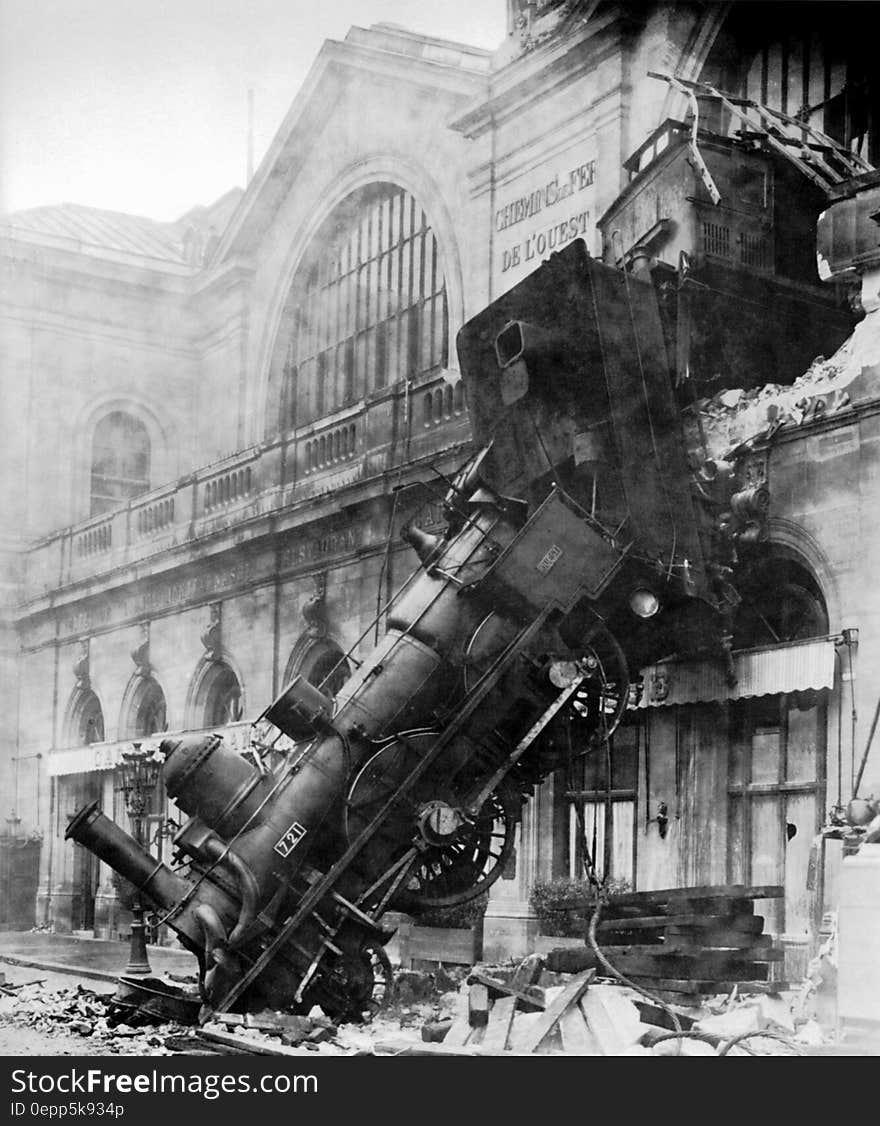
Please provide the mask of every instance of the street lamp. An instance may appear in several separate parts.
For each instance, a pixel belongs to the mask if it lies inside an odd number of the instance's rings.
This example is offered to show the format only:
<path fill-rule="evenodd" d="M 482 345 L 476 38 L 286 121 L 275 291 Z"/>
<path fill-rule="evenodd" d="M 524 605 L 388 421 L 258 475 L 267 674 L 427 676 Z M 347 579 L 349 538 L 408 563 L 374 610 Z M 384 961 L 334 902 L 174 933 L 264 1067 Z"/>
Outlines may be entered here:
<path fill-rule="evenodd" d="M 153 757 L 153 751 L 144 750 L 140 742 L 133 742 L 131 751 L 122 751 L 121 783 L 117 788 L 123 793 L 127 811 L 133 826 L 135 839 L 140 847 L 144 847 L 144 823 L 151 804 L 151 800 L 159 781 L 161 763 Z M 147 957 L 144 912 L 140 889 L 135 888 L 131 910 L 132 915 L 129 963 L 124 970 L 124 974 L 151 974 L 152 970 Z"/>

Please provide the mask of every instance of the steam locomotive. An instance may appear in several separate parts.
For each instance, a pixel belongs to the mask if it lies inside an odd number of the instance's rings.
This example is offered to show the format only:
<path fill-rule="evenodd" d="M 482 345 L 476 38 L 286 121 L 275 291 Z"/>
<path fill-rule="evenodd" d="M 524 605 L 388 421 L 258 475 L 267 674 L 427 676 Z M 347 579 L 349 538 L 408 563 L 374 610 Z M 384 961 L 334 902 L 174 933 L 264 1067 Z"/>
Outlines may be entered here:
<path fill-rule="evenodd" d="M 505 868 L 524 801 L 564 756 L 574 720 L 582 749 L 609 738 L 631 699 L 630 671 L 688 644 L 730 662 L 730 616 L 738 600 L 732 580 L 738 548 L 758 537 L 768 498 L 764 483 L 746 480 L 732 467 L 701 464 L 687 448 L 655 286 L 593 259 L 578 239 L 462 327 L 457 342 L 474 436 L 474 454 L 443 487 L 444 530 L 436 535 L 411 522 L 403 532 L 419 564 L 385 610 L 386 634 L 335 695 L 298 677 L 265 709 L 260 728 L 286 737 L 287 754 L 235 753 L 217 735 L 163 740 L 165 788 L 189 819 L 175 836 L 176 867 L 161 864 L 92 804 L 76 813 L 65 832 L 133 883 L 199 962 L 204 1014 L 267 1005 L 305 1011 L 316 1003 L 337 1019 L 361 1016 L 388 981 L 384 914 L 462 903 L 486 890 Z"/>

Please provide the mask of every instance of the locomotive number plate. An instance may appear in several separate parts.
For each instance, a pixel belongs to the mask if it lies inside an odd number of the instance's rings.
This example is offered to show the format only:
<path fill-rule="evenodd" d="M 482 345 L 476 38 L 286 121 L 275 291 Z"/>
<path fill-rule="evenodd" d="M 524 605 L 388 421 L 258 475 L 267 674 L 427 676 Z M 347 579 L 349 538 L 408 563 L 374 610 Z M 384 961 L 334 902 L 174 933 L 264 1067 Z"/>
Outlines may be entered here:
<path fill-rule="evenodd" d="M 537 564 L 535 569 L 541 574 L 547 574 L 563 555 L 563 549 L 556 544 L 553 544 Z"/>
<path fill-rule="evenodd" d="M 273 849 L 284 858 L 288 857 L 299 842 L 305 835 L 307 831 L 299 822 L 294 822 L 282 837 L 278 840 Z"/>

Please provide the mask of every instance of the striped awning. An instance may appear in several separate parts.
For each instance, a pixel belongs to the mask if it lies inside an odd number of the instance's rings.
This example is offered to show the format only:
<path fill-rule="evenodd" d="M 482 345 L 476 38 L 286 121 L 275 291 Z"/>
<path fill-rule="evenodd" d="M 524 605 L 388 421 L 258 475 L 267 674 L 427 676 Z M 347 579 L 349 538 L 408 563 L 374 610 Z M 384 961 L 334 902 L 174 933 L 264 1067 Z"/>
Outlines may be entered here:
<path fill-rule="evenodd" d="M 643 669 L 644 689 L 638 706 L 642 708 L 683 705 L 833 688 L 835 668 L 835 641 L 832 637 L 794 642 L 757 649 L 736 651 L 733 655 L 737 683 L 729 685 L 723 661 L 664 661 Z"/>

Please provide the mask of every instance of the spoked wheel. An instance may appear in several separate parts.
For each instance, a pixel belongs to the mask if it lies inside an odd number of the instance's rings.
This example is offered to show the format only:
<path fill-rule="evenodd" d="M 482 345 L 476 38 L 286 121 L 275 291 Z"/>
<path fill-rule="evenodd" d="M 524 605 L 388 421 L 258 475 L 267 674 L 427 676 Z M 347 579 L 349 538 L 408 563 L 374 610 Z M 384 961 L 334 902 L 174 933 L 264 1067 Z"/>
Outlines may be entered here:
<path fill-rule="evenodd" d="M 348 951 L 326 976 L 307 994 L 309 1003 L 317 1003 L 333 1021 L 368 1022 L 382 1009 L 391 1004 L 394 992 L 394 978 L 392 966 L 385 950 L 379 943 L 368 940 L 356 951 Z"/>
<path fill-rule="evenodd" d="M 490 795 L 475 818 L 461 826 L 449 843 L 429 845 L 420 855 L 411 871 L 407 887 L 414 906 L 423 909 L 464 903 L 485 891 L 501 876 L 513 850 L 516 824 L 515 806 L 508 795 L 496 791 Z"/>
<path fill-rule="evenodd" d="M 384 947 L 376 942 L 367 942 L 362 946 L 354 960 L 350 963 L 348 971 L 351 1005 L 348 1015 L 350 1019 L 367 1022 L 392 1003 L 394 992 L 394 976 L 392 966 Z"/>
<path fill-rule="evenodd" d="M 488 888 L 500 876 L 513 850 L 519 798 L 504 786 L 490 796 L 473 819 L 465 817 L 461 808 L 468 785 L 461 776 L 450 782 L 451 766 L 444 758 L 442 775 L 436 766 L 394 805 L 370 841 L 366 842 L 359 858 L 363 870 L 374 872 L 389 868 L 415 846 L 417 851 L 403 885 L 407 908 L 422 909 L 466 902 Z M 351 786 L 346 804 L 345 825 L 347 838 L 352 841 L 400 787 L 437 736 L 424 731 L 383 747 L 364 765 Z"/>

